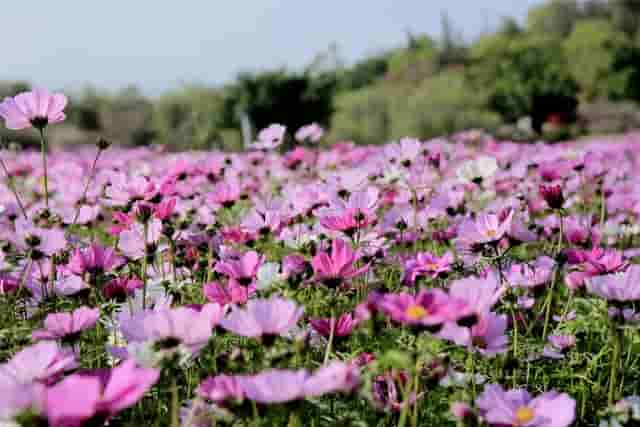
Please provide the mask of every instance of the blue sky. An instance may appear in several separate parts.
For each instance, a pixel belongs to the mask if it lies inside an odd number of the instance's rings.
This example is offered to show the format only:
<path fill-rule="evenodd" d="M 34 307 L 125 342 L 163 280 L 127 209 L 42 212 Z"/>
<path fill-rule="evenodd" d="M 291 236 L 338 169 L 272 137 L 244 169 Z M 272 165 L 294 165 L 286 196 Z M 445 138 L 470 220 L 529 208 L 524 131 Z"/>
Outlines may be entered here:
<path fill-rule="evenodd" d="M 341 56 L 349 63 L 385 48 L 403 44 L 407 30 L 437 36 L 440 29 L 440 12 L 446 11 L 455 25 L 468 39 L 479 34 L 487 24 L 492 28 L 499 24 L 501 15 L 524 19 L 528 8 L 542 1 L 538 0 L 297 0 L 141 0 L 69 1 L 7 2 L 0 5 L 1 59 L 0 80 L 23 79 L 54 89 L 72 89 L 88 84 L 113 90 L 133 83 L 149 94 L 156 94 L 185 82 L 219 84 L 231 79 L 240 71 L 286 66 L 296 70 L 309 63 L 316 54 L 336 41 Z"/>

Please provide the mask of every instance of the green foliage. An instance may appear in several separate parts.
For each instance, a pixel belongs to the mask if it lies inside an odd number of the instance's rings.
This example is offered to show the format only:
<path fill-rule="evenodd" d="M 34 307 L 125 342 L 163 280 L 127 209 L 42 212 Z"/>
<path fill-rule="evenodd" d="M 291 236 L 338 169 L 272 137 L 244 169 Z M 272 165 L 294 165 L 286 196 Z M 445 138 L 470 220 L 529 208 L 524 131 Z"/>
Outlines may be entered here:
<path fill-rule="evenodd" d="M 386 75 L 388 68 L 388 54 L 384 54 L 371 57 L 358 62 L 352 67 L 340 71 L 338 77 L 340 90 L 356 90 L 371 85 Z"/>
<path fill-rule="evenodd" d="M 417 37 L 409 34 L 408 48 L 404 49 L 400 49 L 393 53 L 389 60 L 389 67 L 388 74 L 391 79 L 411 82 L 413 83 L 418 82 L 424 78 L 433 75 L 438 69 L 438 51 L 436 42 L 431 38 L 425 35 Z"/>
<path fill-rule="evenodd" d="M 569 37 L 564 40 L 563 44 L 568 60 L 568 66 L 572 76 L 580 86 L 584 98 L 588 100 L 609 95 L 611 91 L 619 93 L 618 85 L 627 86 L 624 82 L 625 76 L 618 75 L 613 68 L 614 62 L 620 49 L 629 48 L 631 43 L 623 33 L 615 29 L 612 23 L 605 20 L 585 20 L 578 22 Z M 624 70 L 620 71 L 625 74 Z"/>
<path fill-rule="evenodd" d="M 161 142 L 170 146 L 178 147 L 188 145 L 194 149 L 221 148 L 222 141 L 219 131 L 222 127 L 224 102 L 222 94 L 218 90 L 201 86 L 187 86 L 162 96 L 156 103 L 154 110 L 154 123 Z"/>
<path fill-rule="evenodd" d="M 533 33 L 552 35 L 559 38 L 566 37 L 573 29 L 574 24 L 580 15 L 580 8 L 577 0 L 552 0 L 531 8 L 528 14 L 526 25 L 528 30 Z"/>
<path fill-rule="evenodd" d="M 382 84 L 357 91 L 345 93 L 338 97 L 332 128 L 334 139 L 350 139 L 366 143 L 377 143 L 406 136 L 425 138 L 451 133 L 457 130 L 478 127 L 493 129 L 500 123 L 499 117 L 483 108 L 485 101 L 481 96 L 470 91 L 461 72 L 450 71 L 423 80 L 417 87 L 388 84 Z"/>
<path fill-rule="evenodd" d="M 574 116 L 577 102 L 578 87 L 568 70 L 561 43 L 556 38 L 540 36 L 525 36 L 512 39 L 505 36 L 497 35 L 481 41 L 472 52 L 473 67 L 470 73 L 471 80 L 477 90 L 488 90 L 488 100 L 490 108 L 499 113 L 506 121 L 514 121 L 523 116 L 531 115 L 534 129 L 540 131 L 543 124 L 550 114 L 560 114 L 566 119 L 570 119 Z"/>
<path fill-rule="evenodd" d="M 236 84 L 229 88 L 228 115 L 232 116 L 234 124 L 239 125 L 239 114 L 245 112 L 250 118 L 255 128 L 260 129 L 277 122 L 283 124 L 293 131 L 309 122 L 310 118 L 322 124 L 328 123 L 332 110 L 333 95 L 337 86 L 337 80 L 335 75 L 328 73 L 322 74 L 314 78 L 307 74 L 290 73 L 283 70 L 258 73 L 244 73 L 239 76 Z"/>

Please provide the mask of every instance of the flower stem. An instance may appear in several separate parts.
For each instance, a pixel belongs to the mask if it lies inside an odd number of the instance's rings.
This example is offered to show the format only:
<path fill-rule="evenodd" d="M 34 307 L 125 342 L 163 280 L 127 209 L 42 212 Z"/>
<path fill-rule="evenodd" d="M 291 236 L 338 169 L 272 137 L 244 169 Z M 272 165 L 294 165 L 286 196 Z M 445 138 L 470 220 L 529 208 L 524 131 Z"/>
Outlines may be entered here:
<path fill-rule="evenodd" d="M 616 399 L 617 389 L 617 383 L 619 371 L 620 360 L 622 352 L 623 330 L 618 327 L 615 320 L 611 318 L 611 334 L 613 350 L 610 367 L 610 378 L 608 394 L 608 404 L 609 406 L 613 405 Z"/>
<path fill-rule="evenodd" d="M 142 307 L 144 311 L 146 308 L 147 286 L 147 255 L 146 250 L 148 231 L 148 225 L 145 221 L 144 226 L 144 237 L 145 247 L 143 256 L 142 269 L 142 279 L 143 283 L 142 296 Z"/>
<path fill-rule="evenodd" d="M 49 204 L 48 181 L 47 156 L 47 143 L 44 132 L 44 128 L 40 127 L 38 130 L 40 135 L 41 143 L 41 153 L 43 169 L 44 176 L 43 178 L 44 192 L 45 200 L 45 204 L 47 211 L 49 208 Z"/>
<path fill-rule="evenodd" d="M 547 337 L 547 332 L 550 320 L 551 314 L 551 309 L 553 301 L 553 295 L 555 284 L 557 280 L 558 273 L 558 269 L 557 265 L 554 269 L 553 279 L 550 287 L 548 290 L 547 297 L 545 301 L 545 313 L 543 331 L 543 341 L 545 341 Z"/>
<path fill-rule="evenodd" d="M 87 193 L 89 188 L 89 186 L 94 177 L 96 168 L 97 162 L 102 152 L 102 148 L 99 148 L 95 157 L 86 183 L 82 194 L 81 201 L 84 202 Z M 75 214 L 73 220 L 72 225 L 75 225 L 80 213 L 81 205 L 80 203 L 76 208 Z"/>
<path fill-rule="evenodd" d="M 331 321 L 330 319 L 331 325 L 329 339 L 328 341 L 323 363 L 325 366 L 328 362 L 329 358 L 332 348 L 333 341 L 335 333 L 335 329 L 337 321 L 334 316 L 333 311 L 331 314 Z"/>
<path fill-rule="evenodd" d="M 15 183 L 13 178 L 10 174 L 6 165 L 2 158 L 0 158 L 0 164 L 7 178 L 7 185 L 10 190 L 13 194 L 24 218 L 27 219 L 26 211 L 22 202 L 19 196 L 15 187 Z"/>
<path fill-rule="evenodd" d="M 179 404 L 178 389 L 175 377 L 172 379 L 171 392 L 171 427 L 179 427 Z"/>

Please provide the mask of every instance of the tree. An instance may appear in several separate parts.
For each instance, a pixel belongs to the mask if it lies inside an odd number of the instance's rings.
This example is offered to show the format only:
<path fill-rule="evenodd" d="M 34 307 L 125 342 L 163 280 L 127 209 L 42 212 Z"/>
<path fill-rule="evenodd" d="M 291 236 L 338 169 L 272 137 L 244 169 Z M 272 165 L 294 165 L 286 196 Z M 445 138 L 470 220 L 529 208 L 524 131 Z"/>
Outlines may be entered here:
<path fill-rule="evenodd" d="M 233 120 L 235 127 L 239 127 L 239 113 L 244 112 L 249 116 L 255 129 L 261 129 L 273 123 L 280 123 L 286 125 L 290 130 L 294 130 L 312 121 L 327 125 L 333 109 L 333 98 L 337 85 L 337 79 L 335 73 L 325 73 L 312 78 L 309 74 L 290 73 L 284 70 L 256 73 L 244 73 L 239 76 L 236 83 L 227 89 L 226 116 Z"/>
<path fill-rule="evenodd" d="M 528 30 L 533 33 L 561 38 L 563 38 L 570 34 L 576 21 L 580 18 L 580 7 L 577 0 L 552 0 L 541 5 L 531 8 L 528 13 L 526 25 Z"/>
<path fill-rule="evenodd" d="M 391 56 L 389 60 L 388 75 L 392 80 L 408 82 L 414 84 L 429 76 L 433 75 L 438 69 L 438 56 L 439 54 L 436 42 L 427 35 L 414 36 L 410 31 L 407 35 L 408 39 L 407 48 L 396 50 Z"/>
<path fill-rule="evenodd" d="M 489 106 L 506 120 L 512 122 L 525 115 L 531 116 L 534 129 L 540 132 L 544 123 L 551 114 L 560 115 L 566 122 L 575 119 L 578 87 L 568 70 L 561 43 L 553 37 L 527 36 L 512 38 L 497 35 L 483 40 L 472 51 L 474 64 L 469 73 L 471 84 L 478 91 L 487 91 Z"/>
<path fill-rule="evenodd" d="M 629 46 L 630 42 L 624 33 L 615 29 L 610 22 L 600 19 L 591 19 L 578 22 L 569 36 L 563 43 L 563 47 L 568 58 L 568 66 L 572 76 L 580 86 L 583 97 L 587 100 L 591 100 L 597 97 L 608 96 L 609 92 L 609 82 L 614 72 L 613 67 L 618 50 Z"/>

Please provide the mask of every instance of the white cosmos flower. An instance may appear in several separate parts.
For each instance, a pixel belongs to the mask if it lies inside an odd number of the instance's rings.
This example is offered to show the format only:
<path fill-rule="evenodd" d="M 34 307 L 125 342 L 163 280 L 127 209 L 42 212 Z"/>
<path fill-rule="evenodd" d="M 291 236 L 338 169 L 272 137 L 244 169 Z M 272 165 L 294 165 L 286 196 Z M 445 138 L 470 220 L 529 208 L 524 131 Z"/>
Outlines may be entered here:
<path fill-rule="evenodd" d="M 275 282 L 279 281 L 283 277 L 280 273 L 280 264 L 272 262 L 267 262 L 260 267 L 257 273 L 257 289 L 262 290 L 267 289 L 272 286 Z"/>
<path fill-rule="evenodd" d="M 486 156 L 481 156 L 475 159 L 467 161 L 461 165 L 457 171 L 457 176 L 460 181 L 465 182 L 474 182 L 481 181 L 494 175 L 498 169 L 498 165 L 496 160 L 494 157 Z"/>

